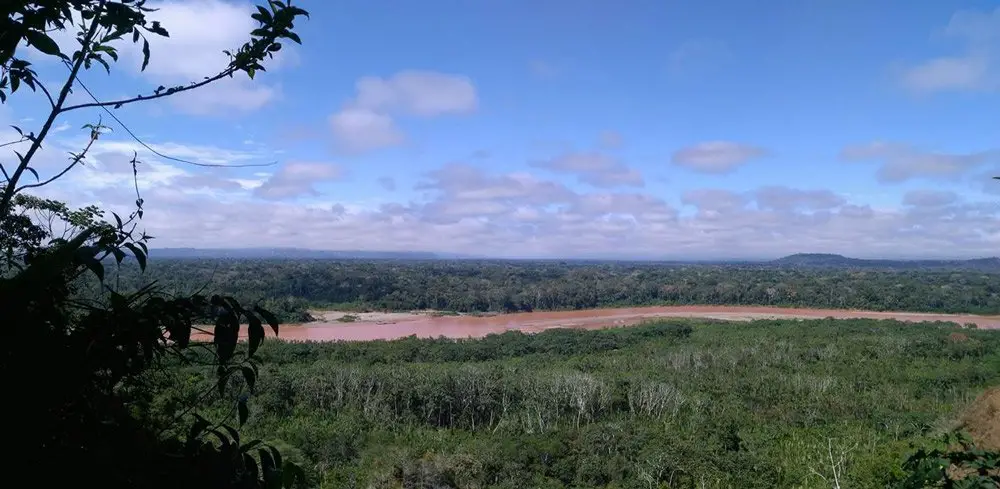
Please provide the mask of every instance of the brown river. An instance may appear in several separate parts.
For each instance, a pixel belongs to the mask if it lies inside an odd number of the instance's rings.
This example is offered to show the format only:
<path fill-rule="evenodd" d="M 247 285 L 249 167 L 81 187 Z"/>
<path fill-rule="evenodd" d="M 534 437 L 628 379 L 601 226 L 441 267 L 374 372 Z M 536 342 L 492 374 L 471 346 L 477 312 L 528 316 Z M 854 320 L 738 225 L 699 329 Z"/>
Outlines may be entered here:
<path fill-rule="evenodd" d="M 855 318 L 892 319 L 909 322 L 944 321 L 962 324 L 973 323 L 980 328 L 1000 328 L 1000 316 L 989 316 L 845 310 L 801 309 L 733 306 L 658 306 L 654 307 L 614 308 L 571 311 L 534 312 L 480 316 L 441 316 L 426 312 L 398 313 L 347 313 L 331 311 L 320 311 L 313 314 L 323 319 L 317 322 L 283 325 L 280 329 L 280 338 L 295 341 L 356 341 L 396 339 L 409 336 L 461 338 L 482 337 L 488 334 L 516 330 L 531 333 L 553 328 L 581 328 L 590 329 L 633 325 L 649 319 L 669 317 L 701 318 L 736 321 L 748 321 L 758 319 L 813 319 L 831 317 L 841 319 Z M 354 316 L 353 322 L 343 322 L 336 319 L 349 314 Z M 269 337 L 273 335 L 268 328 Z"/>

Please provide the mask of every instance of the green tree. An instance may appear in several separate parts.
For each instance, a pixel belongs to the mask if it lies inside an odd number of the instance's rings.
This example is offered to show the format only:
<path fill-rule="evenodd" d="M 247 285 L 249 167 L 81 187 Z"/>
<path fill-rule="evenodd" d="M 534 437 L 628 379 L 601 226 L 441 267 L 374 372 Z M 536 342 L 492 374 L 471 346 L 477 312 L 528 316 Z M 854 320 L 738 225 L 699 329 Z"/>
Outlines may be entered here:
<path fill-rule="evenodd" d="M 31 165 L 58 118 L 68 112 L 89 108 L 107 111 L 192 90 L 237 74 L 252 77 L 264 70 L 262 63 L 281 49 L 284 40 L 300 43 L 293 22 L 309 13 L 284 1 L 270 0 L 251 15 L 257 23 L 245 44 L 227 53 L 231 61 L 215 75 L 182 86 L 160 87 L 151 93 L 126 99 L 67 105 L 67 98 L 82 71 L 99 65 L 109 72 L 129 38 L 142 49 L 144 70 L 150 60 L 149 36 L 170 36 L 166 27 L 146 18 L 154 11 L 141 0 L 10 0 L 0 8 L 0 103 L 26 87 L 45 96 L 51 109 L 36 133 L 15 127 L 21 138 L 10 143 L 28 146 L 13 162 L 0 162 L 0 319 L 7 333 L 0 347 L 0 366 L 8 377 L 7 415 L 21 428 L 7 431 L 8 465 L 31 478 L 30 484 L 39 486 L 164 487 L 286 487 L 303 478 L 299 467 L 282 462 L 280 452 L 257 441 L 242 443 L 237 430 L 227 424 L 232 417 L 242 426 L 249 416 L 247 401 L 257 379 L 259 362 L 254 355 L 265 337 L 265 323 L 278 332 L 278 322 L 269 311 L 222 296 L 170 297 L 152 283 L 125 294 L 105 283 L 105 266 L 111 259 L 120 264 L 131 256 L 144 270 L 150 236 L 136 230 L 144 212 L 138 185 L 134 212 L 105 221 L 104 211 L 93 206 L 74 210 L 57 201 L 33 197 L 25 192 L 54 182 L 82 162 L 105 128 L 101 123 L 88 125 L 89 143 L 60 171 L 44 180 Z M 168 357 L 183 362 L 206 362 L 216 368 L 217 383 L 186 407 L 170 413 L 155 413 L 149 403 L 156 389 L 156 376 L 171 374 L 164 367 Z M 29 49 L 65 64 L 69 74 L 60 87 L 49 89 L 22 53 Z M 233 405 L 232 416 L 212 422 L 193 413 L 213 396 L 222 396 Z M 49 33 L 76 29 L 74 52 L 65 52 Z M 81 282 L 99 280 L 102 293 L 97 300 L 81 298 L 77 292 Z M 212 324 L 213 344 L 198 344 L 189 340 L 199 324 Z M 236 340 L 245 326 L 249 340 L 244 346 Z M 25 182 L 29 172 L 36 181 Z"/>

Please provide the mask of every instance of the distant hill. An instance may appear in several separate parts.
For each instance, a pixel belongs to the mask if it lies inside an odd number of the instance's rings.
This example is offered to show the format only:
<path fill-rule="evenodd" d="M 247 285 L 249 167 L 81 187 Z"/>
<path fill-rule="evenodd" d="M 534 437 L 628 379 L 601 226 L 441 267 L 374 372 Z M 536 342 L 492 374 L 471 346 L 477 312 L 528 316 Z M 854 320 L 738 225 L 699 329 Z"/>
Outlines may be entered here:
<path fill-rule="evenodd" d="M 961 260 L 900 260 L 878 259 L 865 259 L 851 258 L 836 254 L 801 253 L 791 255 L 768 262 L 768 264 L 781 267 L 816 268 L 844 268 L 867 269 L 935 269 L 946 270 L 950 269 L 973 270 L 992 272 L 1000 272 L 1000 258 L 996 257 Z"/>
<path fill-rule="evenodd" d="M 609 258 L 598 260 L 577 259 L 541 260 L 572 264 L 611 262 L 640 262 L 673 265 L 755 266 L 790 268 L 892 269 L 909 270 L 927 269 L 948 270 L 971 270 L 995 273 L 1000 273 L 1000 258 L 995 257 L 963 260 L 903 260 L 850 258 L 837 254 L 811 253 L 799 253 L 768 261 L 733 260 L 729 261 L 693 261 L 673 260 L 669 261 L 614 259 Z M 223 248 L 209 249 L 187 248 L 155 248 L 150 250 L 150 256 L 155 259 L 297 259 L 340 260 L 461 260 L 466 259 L 492 261 L 489 257 L 446 253 L 422 252 L 342 250 L 338 251 L 292 248 Z"/>
<path fill-rule="evenodd" d="M 469 258 L 465 256 L 426 252 L 361 251 L 346 250 L 342 251 L 315 250 L 294 248 L 255 248 L 213 249 L 179 248 L 150 249 L 150 256 L 154 258 L 187 259 L 386 259 L 409 260 L 423 260 Z"/>

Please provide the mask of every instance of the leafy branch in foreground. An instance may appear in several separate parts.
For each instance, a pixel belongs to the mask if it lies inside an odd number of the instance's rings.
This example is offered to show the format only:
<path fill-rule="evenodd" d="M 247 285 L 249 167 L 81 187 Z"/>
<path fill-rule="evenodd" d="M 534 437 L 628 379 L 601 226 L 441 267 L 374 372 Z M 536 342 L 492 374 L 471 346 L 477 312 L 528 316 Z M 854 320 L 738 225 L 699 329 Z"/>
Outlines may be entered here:
<path fill-rule="evenodd" d="M 6 146 L 27 144 L 26 151 L 13 151 L 17 164 L 0 168 L 0 321 L 7 333 L 0 345 L 0 368 L 12 373 L 27 367 L 33 374 L 11 378 L 9 392 L 18 395 L 7 413 L 27 428 L 8 435 L 5 440 L 14 450 L 7 463 L 35 476 L 34 485 L 46 486 L 273 488 L 305 482 L 302 469 L 281 459 L 280 452 L 258 441 L 242 442 L 230 419 L 242 426 L 250 417 L 247 402 L 256 386 L 260 363 L 256 355 L 265 335 L 265 324 L 278 333 L 278 321 L 269 311 L 220 295 L 171 297 L 153 282 L 128 293 L 109 283 L 106 268 L 112 258 L 119 266 L 131 257 L 145 271 L 150 236 L 137 230 L 145 205 L 139 191 L 137 154 L 131 160 L 136 192 L 135 209 L 124 217 L 112 212 L 113 223 L 95 205 L 73 210 L 61 202 L 28 195 L 24 191 L 48 186 L 81 164 L 106 128 L 100 123 L 89 125 L 90 139 L 63 169 L 44 179 L 32 165 L 59 116 L 69 111 L 91 108 L 114 108 L 189 91 L 243 72 L 252 79 L 282 47 L 280 40 L 301 41 L 293 31 L 295 19 L 309 13 L 284 1 L 269 0 L 252 15 L 257 24 L 244 45 L 227 53 L 230 61 L 216 75 L 194 82 L 126 99 L 66 105 L 81 72 L 99 64 L 109 72 L 119 58 L 118 47 L 130 37 L 134 45 L 141 43 L 143 71 L 151 57 L 149 36 L 169 37 L 166 27 L 146 16 L 154 11 L 142 0 L 14 0 L 0 4 L 0 104 L 25 86 L 44 95 L 51 108 L 37 132 L 14 127 L 20 137 Z M 242 377 L 230 414 L 213 424 L 194 412 L 208 398 L 201 396 L 176 416 L 156 416 L 145 401 L 157 387 L 148 380 L 155 373 L 168 375 L 166 358 L 214 365 L 217 379 L 209 394 L 225 395 L 233 378 Z M 58 90 L 50 90 L 21 53 L 27 48 L 64 63 L 69 73 Z M 75 29 L 76 50 L 66 53 L 49 33 Z M 203 331 L 199 324 L 211 324 L 212 344 L 192 342 L 192 331 Z M 77 292 L 81 284 L 97 282 L 101 295 L 87 299 Z M 244 345 L 238 341 L 244 323 L 249 337 Z M 22 182 L 26 172 L 35 177 L 35 183 Z M 209 357 L 190 354 L 208 351 Z"/>
<path fill-rule="evenodd" d="M 904 488 L 915 488 L 937 487 L 953 489 L 993 488 L 1000 487 L 1000 452 L 988 450 L 976 447 L 970 437 L 962 433 L 945 433 L 935 444 L 917 449 L 904 463 L 904 469 L 910 474 L 900 485 Z"/>
<path fill-rule="evenodd" d="M 155 10 L 145 6 L 145 0 L 122 0 L 117 2 L 104 0 L 51 0 L 36 2 L 19 1 L 6 3 L 0 12 L 8 15 L 0 24 L 0 68 L 0 101 L 4 101 L 23 85 L 44 91 L 53 108 L 37 134 L 29 134 L 30 146 L 23 155 L 18 154 L 19 163 L 13 172 L 3 171 L 6 182 L 0 202 L 0 215 L 8 208 L 24 171 L 36 172 L 30 168 L 30 163 L 58 117 L 68 111 L 93 107 L 121 107 L 128 104 L 157 99 L 196 89 L 242 72 L 251 78 L 266 68 L 261 64 L 283 48 L 280 40 L 287 39 L 300 44 L 302 40 L 292 30 L 297 17 L 309 15 L 305 10 L 278 0 L 269 0 L 266 7 L 260 5 L 252 16 L 259 26 L 250 32 L 251 39 L 237 49 L 224 52 L 231 58 L 227 66 L 214 75 L 199 81 L 168 88 L 160 86 L 153 93 L 124 99 L 66 106 L 66 100 L 81 70 L 90 68 L 96 61 L 110 71 L 108 60 L 118 61 L 118 50 L 114 44 L 130 34 L 134 44 L 142 38 L 143 71 L 147 66 L 151 55 L 147 34 L 169 37 L 169 32 L 157 21 L 147 21 L 146 14 Z M 43 54 L 57 58 L 68 66 L 69 75 L 54 99 L 29 62 L 15 57 L 18 46 L 22 41 Z M 68 57 L 47 33 L 50 28 L 60 30 L 68 28 L 76 21 L 79 29 L 75 38 L 80 47 Z"/>

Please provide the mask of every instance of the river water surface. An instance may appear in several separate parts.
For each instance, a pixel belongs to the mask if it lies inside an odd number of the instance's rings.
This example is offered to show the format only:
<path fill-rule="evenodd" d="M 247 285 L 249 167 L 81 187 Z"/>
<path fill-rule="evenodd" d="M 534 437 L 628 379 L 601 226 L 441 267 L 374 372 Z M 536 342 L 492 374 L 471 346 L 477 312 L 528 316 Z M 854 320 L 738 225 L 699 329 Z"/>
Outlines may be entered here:
<path fill-rule="evenodd" d="M 727 306 L 664 306 L 658 307 L 613 308 L 569 311 L 551 311 L 503 314 L 488 316 L 438 316 L 427 313 L 359 313 L 355 322 L 342 322 L 328 319 L 346 314 L 329 311 L 316 313 L 327 320 L 309 323 L 282 325 L 279 335 L 282 339 L 300 341 L 355 341 L 396 339 L 409 336 L 461 338 L 478 337 L 515 330 L 531 333 L 553 328 L 581 328 L 590 329 L 633 325 L 649 319 L 668 317 L 706 318 L 737 321 L 747 321 L 757 319 L 812 319 L 830 317 L 841 319 L 854 318 L 889 319 L 912 322 L 933 321 L 949 321 L 961 324 L 974 323 L 980 328 L 1000 328 L 1000 316 L 988 316 L 866 311 Z"/>

